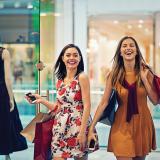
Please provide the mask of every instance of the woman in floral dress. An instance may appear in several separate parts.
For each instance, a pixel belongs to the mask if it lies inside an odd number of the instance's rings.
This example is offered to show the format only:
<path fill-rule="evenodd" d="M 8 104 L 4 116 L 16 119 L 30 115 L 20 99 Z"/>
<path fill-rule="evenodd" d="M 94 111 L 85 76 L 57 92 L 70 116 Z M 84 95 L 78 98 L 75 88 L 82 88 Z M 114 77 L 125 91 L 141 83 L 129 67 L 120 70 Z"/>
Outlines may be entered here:
<path fill-rule="evenodd" d="M 56 87 L 57 89 L 57 100 L 55 104 L 53 104 L 42 98 L 39 95 L 35 94 L 36 98 L 37 99 L 35 103 L 41 103 L 45 105 L 48 109 L 53 110 L 57 107 L 56 115 L 54 121 L 53 130 L 53 136 L 51 144 L 51 150 L 54 157 L 53 160 L 65 160 L 68 158 L 73 158 L 76 160 L 88 160 L 87 152 L 88 154 L 87 143 L 87 139 L 86 137 L 91 120 L 90 119 L 90 108 L 91 104 L 90 99 L 90 86 L 88 76 L 84 72 L 84 67 L 83 58 L 80 50 L 77 46 L 73 44 L 69 44 L 63 48 L 61 52 L 55 65 L 55 73 L 58 80 Z"/>

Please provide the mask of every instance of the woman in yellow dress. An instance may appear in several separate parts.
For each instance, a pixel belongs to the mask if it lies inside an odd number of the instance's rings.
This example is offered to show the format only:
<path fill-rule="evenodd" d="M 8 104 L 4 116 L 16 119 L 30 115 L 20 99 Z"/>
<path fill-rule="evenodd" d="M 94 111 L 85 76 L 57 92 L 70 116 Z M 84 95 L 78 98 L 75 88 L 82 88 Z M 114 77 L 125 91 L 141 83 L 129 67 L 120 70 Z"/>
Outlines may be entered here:
<path fill-rule="evenodd" d="M 101 115 L 108 103 L 112 88 L 116 88 L 118 95 L 118 109 L 116 113 L 114 123 L 111 128 L 108 143 L 108 151 L 113 152 L 117 160 L 145 160 L 146 155 L 153 149 L 154 151 L 156 148 L 155 130 L 153 122 L 147 103 L 147 96 L 153 104 L 158 104 L 158 97 L 152 82 L 153 80 L 153 76 L 151 72 L 147 69 L 146 65 L 136 41 L 133 37 L 123 37 L 120 41 L 115 54 L 114 59 L 113 67 L 110 73 L 107 77 L 105 90 L 102 98 L 99 104 L 89 131 L 88 141 L 95 138 L 93 131 L 95 126 Z"/>

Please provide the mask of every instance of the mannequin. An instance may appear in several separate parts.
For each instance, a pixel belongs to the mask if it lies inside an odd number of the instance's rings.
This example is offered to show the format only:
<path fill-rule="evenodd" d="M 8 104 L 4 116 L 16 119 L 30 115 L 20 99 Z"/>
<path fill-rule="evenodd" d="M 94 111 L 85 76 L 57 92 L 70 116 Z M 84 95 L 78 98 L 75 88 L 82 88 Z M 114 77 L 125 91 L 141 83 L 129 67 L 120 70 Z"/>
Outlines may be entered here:
<path fill-rule="evenodd" d="M 20 120 L 19 115 L 13 93 L 12 88 L 11 78 L 10 61 L 10 53 L 4 48 L 0 47 L 0 130 L 4 132 L 0 132 L 0 155 L 5 155 L 5 160 L 11 160 L 10 155 L 10 153 L 17 151 L 21 151 L 22 150 L 27 149 L 27 145 L 26 140 L 20 133 L 23 128 Z"/>

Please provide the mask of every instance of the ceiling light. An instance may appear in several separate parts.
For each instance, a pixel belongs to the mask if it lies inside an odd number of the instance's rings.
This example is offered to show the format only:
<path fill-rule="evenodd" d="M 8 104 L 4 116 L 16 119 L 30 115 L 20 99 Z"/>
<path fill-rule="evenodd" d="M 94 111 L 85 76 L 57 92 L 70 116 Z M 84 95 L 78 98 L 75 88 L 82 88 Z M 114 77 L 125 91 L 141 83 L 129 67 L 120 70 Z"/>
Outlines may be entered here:
<path fill-rule="evenodd" d="M 118 24 L 120 22 L 116 20 L 113 21 L 114 24 Z"/>
<path fill-rule="evenodd" d="M 20 2 L 15 2 L 14 5 L 15 8 L 19 8 L 20 6 Z"/>
<path fill-rule="evenodd" d="M 133 27 L 133 26 L 129 24 L 127 27 L 128 29 L 132 29 Z"/>
<path fill-rule="evenodd" d="M 138 26 L 138 28 L 142 28 L 143 27 L 140 23 Z"/>
<path fill-rule="evenodd" d="M 139 20 L 139 23 L 142 23 L 140 24 L 144 23 L 144 20 Z"/>
<path fill-rule="evenodd" d="M 45 13 L 41 13 L 40 16 L 47 16 L 47 14 Z"/>
<path fill-rule="evenodd" d="M 33 5 L 29 2 L 27 6 L 28 9 L 32 9 L 33 7 Z"/>
<path fill-rule="evenodd" d="M 54 13 L 54 16 L 58 17 L 62 14 L 59 13 Z"/>

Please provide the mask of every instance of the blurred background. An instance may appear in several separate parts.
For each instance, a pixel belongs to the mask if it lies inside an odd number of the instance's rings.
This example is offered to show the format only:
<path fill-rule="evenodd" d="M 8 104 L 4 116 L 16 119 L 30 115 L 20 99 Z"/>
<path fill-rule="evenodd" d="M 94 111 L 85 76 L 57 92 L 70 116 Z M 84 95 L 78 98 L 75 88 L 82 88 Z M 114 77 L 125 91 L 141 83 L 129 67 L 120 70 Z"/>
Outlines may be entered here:
<path fill-rule="evenodd" d="M 132 1 L 124 0 L 0 0 L 0 45 L 8 49 L 11 55 L 12 75 L 14 93 L 24 128 L 35 115 L 37 111 L 36 107 L 27 103 L 24 98 L 25 93 L 30 92 L 39 92 L 45 97 L 55 101 L 55 77 L 53 74 L 53 69 L 56 59 L 64 45 L 71 43 L 77 44 L 82 49 L 86 72 L 89 76 L 91 84 L 92 115 L 93 115 L 99 102 L 104 89 L 104 80 L 105 75 L 110 69 L 117 44 L 122 37 L 126 35 L 135 37 L 139 44 L 142 53 L 146 61 L 159 76 L 160 74 L 160 0 L 136 0 Z M 150 110 L 152 114 L 156 129 L 157 135 L 157 143 L 158 145 L 157 154 L 160 149 L 160 106 L 154 106 L 150 104 Z M 97 125 L 101 148 L 102 147 L 106 147 L 109 131 L 110 128 L 100 124 Z M 44 64 L 45 68 L 41 71 L 38 71 L 35 66 L 40 61 Z M 42 106 L 40 106 L 40 110 L 45 112 L 47 110 Z M 30 142 L 29 146 L 33 146 Z"/>

